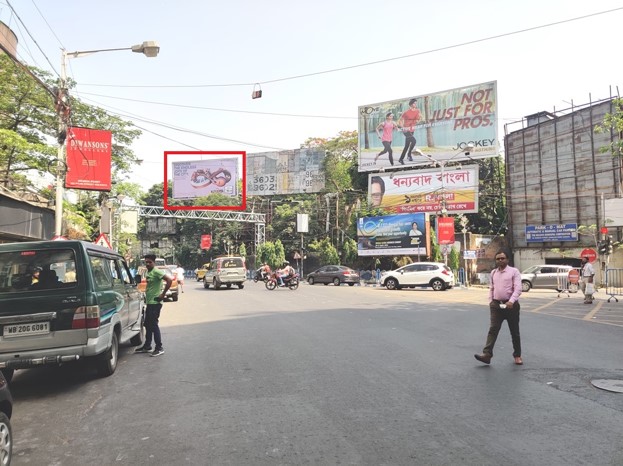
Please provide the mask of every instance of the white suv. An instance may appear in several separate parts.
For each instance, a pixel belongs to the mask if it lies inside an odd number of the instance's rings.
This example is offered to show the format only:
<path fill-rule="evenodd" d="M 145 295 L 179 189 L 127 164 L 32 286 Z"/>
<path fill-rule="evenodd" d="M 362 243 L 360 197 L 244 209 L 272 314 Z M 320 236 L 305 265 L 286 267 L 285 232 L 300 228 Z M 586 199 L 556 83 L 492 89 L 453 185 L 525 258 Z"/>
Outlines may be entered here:
<path fill-rule="evenodd" d="M 392 271 L 382 273 L 381 278 L 381 284 L 390 290 L 399 289 L 406 287 L 413 288 L 417 286 L 424 287 L 430 286 L 434 291 L 442 291 L 453 287 L 455 283 L 453 273 L 450 268 L 443 263 L 425 262 L 420 262 L 407 265 Z"/>

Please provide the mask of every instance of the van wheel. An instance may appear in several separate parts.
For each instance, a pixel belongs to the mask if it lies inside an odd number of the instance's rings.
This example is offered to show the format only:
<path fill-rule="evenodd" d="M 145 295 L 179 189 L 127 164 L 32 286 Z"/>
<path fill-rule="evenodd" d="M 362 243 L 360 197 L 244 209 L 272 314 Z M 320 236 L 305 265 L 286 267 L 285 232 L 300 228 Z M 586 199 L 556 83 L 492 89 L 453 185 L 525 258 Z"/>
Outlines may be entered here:
<path fill-rule="evenodd" d="M 172 295 L 172 300 L 173 302 L 177 302 L 179 298 L 179 297 L 178 293 Z"/>
<path fill-rule="evenodd" d="M 118 358 L 118 350 L 119 350 L 117 333 L 113 331 L 110 348 L 106 351 L 100 355 L 96 356 L 97 360 L 97 366 L 98 372 L 100 376 L 105 377 L 112 375 L 115 371 L 117 366 Z"/>
<path fill-rule="evenodd" d="M 220 287 L 220 283 L 216 280 L 218 279 L 214 278 L 213 283 L 214 288 L 218 290 Z"/>
<path fill-rule="evenodd" d="M 208 289 L 210 285 L 208 281 L 204 280 L 203 283 L 204 288 L 207 289 Z"/>
<path fill-rule="evenodd" d="M 243 283 L 239 283 L 238 285 L 239 289 L 243 289 L 244 288 L 244 284 Z"/>
<path fill-rule="evenodd" d="M 13 439 L 12 434 L 12 430 L 9 418 L 4 412 L 0 412 L 0 460 L 3 465 L 11 463 L 12 455 Z"/>
<path fill-rule="evenodd" d="M 11 382 L 15 371 L 15 369 L 9 368 L 3 368 L 5 369 L 1 369 L 1 371 L 6 381 L 9 383 Z"/>
<path fill-rule="evenodd" d="M 226 287 L 229 289 L 231 289 L 232 285 L 233 284 L 229 283 L 225 285 L 227 286 Z"/>

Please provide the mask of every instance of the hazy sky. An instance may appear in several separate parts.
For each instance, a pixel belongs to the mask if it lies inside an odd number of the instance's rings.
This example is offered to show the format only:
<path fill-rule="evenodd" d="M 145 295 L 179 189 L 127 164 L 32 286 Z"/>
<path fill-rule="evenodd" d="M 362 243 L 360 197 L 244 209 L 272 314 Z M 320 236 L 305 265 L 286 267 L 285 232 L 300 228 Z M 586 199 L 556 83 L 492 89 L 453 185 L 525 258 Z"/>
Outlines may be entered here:
<path fill-rule="evenodd" d="M 24 24 L 20 23 L 4 0 L 0 0 L 0 19 L 14 30 L 19 38 L 18 55 L 22 61 L 56 73 L 60 70 L 61 46 L 69 51 L 127 47 L 148 40 L 157 40 L 162 50 L 156 59 L 124 51 L 102 53 L 70 60 L 69 75 L 79 83 L 74 93 L 87 102 L 121 114 L 147 130 L 133 148 L 144 164 L 131 178 L 146 188 L 162 180 L 164 150 L 245 150 L 249 153 L 298 148 L 308 137 L 332 137 L 342 130 L 357 130 L 357 106 L 431 93 L 467 85 L 496 80 L 498 92 L 499 140 L 503 140 L 505 124 L 541 110 L 554 111 L 609 97 L 622 91 L 623 62 L 618 58 L 623 10 L 622 1 L 532 0 L 505 2 L 491 0 L 419 2 L 353 0 L 275 1 L 146 1 L 9 0 Z M 410 57 L 326 73 L 321 72 L 406 56 Z M 252 100 L 253 83 L 260 83 L 264 97 Z M 573 21 L 566 21 L 610 10 L 617 10 Z M 138 100 L 170 104 L 160 105 L 145 103 Z"/>

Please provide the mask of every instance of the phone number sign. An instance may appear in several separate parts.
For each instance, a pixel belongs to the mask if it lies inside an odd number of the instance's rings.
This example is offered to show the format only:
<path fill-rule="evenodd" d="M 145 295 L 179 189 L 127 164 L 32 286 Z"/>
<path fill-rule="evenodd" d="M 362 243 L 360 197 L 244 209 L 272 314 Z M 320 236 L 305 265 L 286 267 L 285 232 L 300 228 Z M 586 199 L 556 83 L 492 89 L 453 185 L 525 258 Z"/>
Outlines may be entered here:
<path fill-rule="evenodd" d="M 538 225 L 534 226 L 528 225 L 525 229 L 526 240 L 528 243 L 535 242 L 547 242 L 570 241 L 578 241 L 577 224 L 552 224 L 548 225 Z"/>

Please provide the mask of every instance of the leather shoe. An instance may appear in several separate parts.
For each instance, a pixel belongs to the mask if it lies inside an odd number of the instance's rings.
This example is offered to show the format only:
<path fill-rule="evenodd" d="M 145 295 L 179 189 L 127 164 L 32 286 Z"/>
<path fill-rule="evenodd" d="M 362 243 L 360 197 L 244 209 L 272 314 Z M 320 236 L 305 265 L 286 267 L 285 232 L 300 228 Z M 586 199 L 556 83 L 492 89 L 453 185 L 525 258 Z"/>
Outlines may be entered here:
<path fill-rule="evenodd" d="M 474 354 L 475 359 L 485 364 L 490 364 L 492 356 L 488 354 L 483 354 Z"/>
<path fill-rule="evenodd" d="M 514 361 L 516 365 L 523 365 L 523 362 L 521 357 L 517 356 L 518 357 L 514 357 Z"/>

